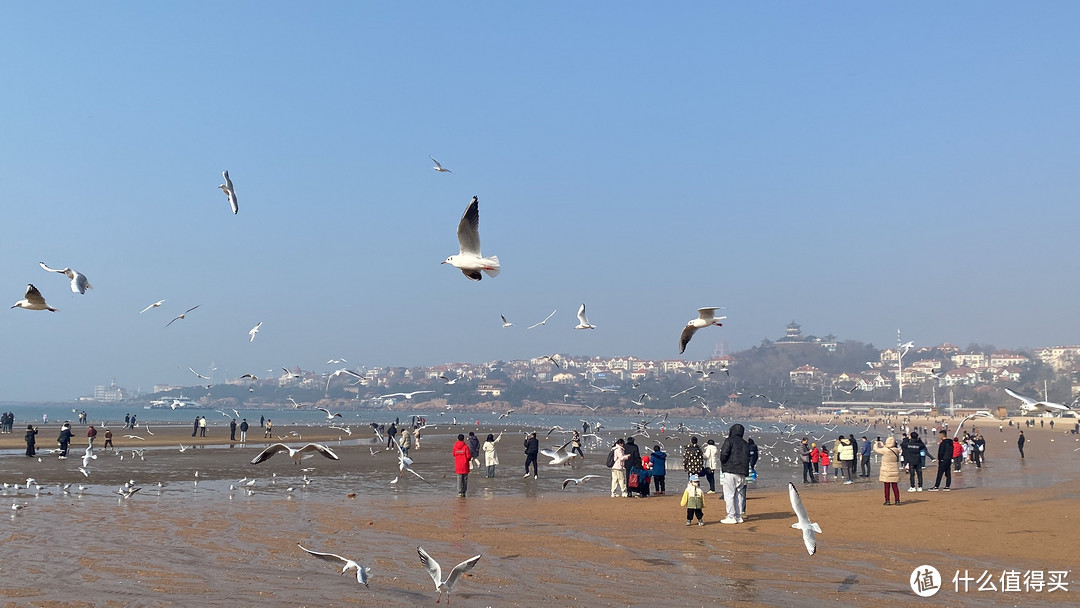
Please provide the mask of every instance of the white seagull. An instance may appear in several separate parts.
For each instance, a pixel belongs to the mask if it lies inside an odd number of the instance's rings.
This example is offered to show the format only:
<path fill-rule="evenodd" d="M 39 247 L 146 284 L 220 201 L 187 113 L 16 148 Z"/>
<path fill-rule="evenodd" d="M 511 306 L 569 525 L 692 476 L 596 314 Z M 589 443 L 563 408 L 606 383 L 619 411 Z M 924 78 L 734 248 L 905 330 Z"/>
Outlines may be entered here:
<path fill-rule="evenodd" d="M 411 473 L 426 483 L 432 484 L 411 468 L 414 461 L 409 457 L 405 455 L 403 450 L 395 437 L 393 441 L 398 452 L 399 468 L 399 475 L 393 479 L 389 484 L 396 484 L 404 474 L 407 471 Z"/>
<path fill-rule="evenodd" d="M 429 158 L 436 164 L 433 168 L 435 171 L 439 172 L 452 173 L 452 171 L 443 167 L 436 159 L 429 155 Z"/>
<path fill-rule="evenodd" d="M 540 450 L 541 454 L 552 459 L 548 464 L 554 466 L 565 466 L 569 464 L 569 461 L 579 456 L 575 453 L 567 454 L 566 447 L 570 445 L 571 441 L 569 441 L 564 444 L 555 450 L 547 449 Z"/>
<path fill-rule="evenodd" d="M 194 307 L 190 308 L 183 313 L 172 319 L 166 326 L 167 327 L 177 320 L 181 320 L 186 319 L 186 315 L 199 307 L 201 305 L 197 305 Z"/>
<path fill-rule="evenodd" d="M 72 292 L 84 294 L 87 289 L 93 288 L 85 276 L 77 271 L 66 267 L 62 269 L 52 269 L 43 262 L 38 263 L 45 271 L 63 274 L 72 281 L 70 284 Z"/>
<path fill-rule="evenodd" d="M 562 489 L 565 490 L 570 483 L 574 483 L 576 485 L 583 484 L 590 479 L 594 478 L 598 479 L 602 477 L 598 475 L 587 475 L 582 478 L 578 479 L 572 478 L 564 480 L 562 485 Z"/>
<path fill-rule="evenodd" d="M 713 325 L 722 326 L 721 320 L 725 320 L 727 316 L 715 317 L 713 313 L 721 307 L 706 307 L 698 309 L 699 316 L 695 319 L 690 320 L 681 332 L 679 354 L 684 353 L 686 346 L 696 332 L 700 329 Z"/>
<path fill-rule="evenodd" d="M 210 380 L 210 378 L 203 375 L 196 371 L 191 367 L 189 365 L 189 370 L 199 378 L 202 379 Z"/>
<path fill-rule="evenodd" d="M 361 583 L 367 586 L 370 573 L 370 568 L 363 567 L 355 561 L 335 554 L 318 552 L 308 549 L 298 544 L 298 547 L 313 556 L 324 561 L 337 562 L 341 562 L 344 564 L 341 572 L 342 576 L 351 569 L 355 569 L 357 582 Z"/>
<path fill-rule="evenodd" d="M 339 375 L 344 374 L 350 375 L 357 378 L 362 381 L 365 377 L 358 374 L 347 369 L 338 369 L 328 376 L 326 389 L 324 390 L 328 391 L 329 385 L 331 380 L 335 377 Z"/>
<path fill-rule="evenodd" d="M 153 308 L 161 307 L 160 306 L 167 300 L 163 299 L 149 305 L 140 311 L 140 315 L 141 314 Z"/>
<path fill-rule="evenodd" d="M 340 458 L 331 450 L 325 446 L 319 444 L 309 443 L 299 448 L 295 449 L 281 443 L 276 443 L 268 447 L 249 462 L 254 465 L 264 462 L 274 455 L 280 452 L 288 452 L 289 456 L 294 460 L 294 464 L 300 464 L 302 459 L 313 456 L 317 453 L 329 459 L 336 460 Z"/>
<path fill-rule="evenodd" d="M 574 328 L 580 330 L 595 329 L 595 326 L 589 323 L 585 313 L 585 305 L 586 304 L 582 303 L 577 313 L 577 317 L 579 322 Z"/>
<path fill-rule="evenodd" d="M 556 314 L 557 310 L 556 308 L 543 320 L 526 328 L 529 330 L 539 326 L 546 325 L 546 322 Z"/>
<path fill-rule="evenodd" d="M 332 420 L 336 417 L 342 417 L 341 413 L 332 413 L 327 408 L 318 407 L 314 409 L 324 412 L 327 416 L 328 420 Z"/>
<path fill-rule="evenodd" d="M 474 196 L 459 222 L 457 233 L 459 244 L 459 254 L 449 256 L 443 263 L 447 263 L 459 269 L 469 279 L 478 281 L 482 279 L 481 270 L 490 277 L 496 277 L 500 271 L 500 264 L 497 256 L 483 257 L 481 253 L 481 246 L 479 232 L 478 198 Z"/>
<path fill-rule="evenodd" d="M 28 284 L 26 290 L 24 299 L 19 300 L 10 308 L 22 308 L 30 310 L 47 310 L 55 313 L 57 309 L 48 306 L 44 298 L 38 289 L 33 284 Z"/>
<path fill-rule="evenodd" d="M 419 390 L 421 391 L 406 392 L 390 393 L 392 394 L 383 395 L 379 397 L 380 399 L 389 398 L 400 396 L 410 401 L 414 396 L 418 394 L 432 393 L 435 391 L 427 390 Z"/>
<path fill-rule="evenodd" d="M 815 554 L 817 546 L 815 533 L 821 533 L 822 531 L 819 524 L 811 522 L 799 496 L 798 492 L 793 483 L 789 482 L 789 495 L 792 507 L 798 519 L 796 523 L 792 524 L 792 528 L 801 529 L 805 546 L 810 555 Z"/>
<path fill-rule="evenodd" d="M 259 332 L 262 322 L 260 321 L 257 325 L 252 328 L 248 333 L 250 337 L 249 343 L 254 341 L 255 335 Z"/>
<path fill-rule="evenodd" d="M 445 591 L 447 595 L 447 605 L 449 601 L 450 594 L 462 574 L 472 569 L 483 555 L 477 555 L 456 565 L 445 580 L 442 580 L 442 571 L 440 566 L 422 547 L 418 546 L 417 549 L 421 562 L 435 583 L 439 596 L 437 603 L 441 602 L 441 595 Z"/>
<path fill-rule="evenodd" d="M 512 327 L 513 323 L 508 321 L 505 315 L 500 315 L 500 316 L 502 320 L 502 327 L 505 328 Z"/>
<path fill-rule="evenodd" d="M 222 174 L 226 184 L 219 185 L 219 188 L 226 194 L 234 215 L 238 213 L 238 206 L 237 199 L 233 184 L 227 170 L 223 170 Z"/>

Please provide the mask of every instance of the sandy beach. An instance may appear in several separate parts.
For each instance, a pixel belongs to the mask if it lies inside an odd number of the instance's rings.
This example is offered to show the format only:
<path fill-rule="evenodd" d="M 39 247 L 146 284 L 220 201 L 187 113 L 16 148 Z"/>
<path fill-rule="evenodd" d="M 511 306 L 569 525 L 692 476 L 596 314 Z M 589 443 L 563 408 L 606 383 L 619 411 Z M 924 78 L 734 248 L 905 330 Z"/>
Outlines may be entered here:
<path fill-rule="evenodd" d="M 352 437 L 321 427 L 280 427 L 274 434 L 326 442 L 341 459 L 310 458 L 300 468 L 281 455 L 255 467 L 248 462 L 266 443 L 261 439 L 232 445 L 218 428 L 204 442 L 190 437 L 191 427 L 160 426 L 142 441 L 114 436 L 123 456 L 101 453 L 88 479 L 76 471 L 79 458 L 0 456 L 0 480 L 13 484 L 34 476 L 43 490 L 5 490 L 4 497 L 26 507 L 8 517 L 0 575 L 7 606 L 251 606 L 254 602 L 293 606 L 406 606 L 435 602 L 435 587 L 420 566 L 415 547 L 421 545 L 447 569 L 474 554 L 484 555 L 476 568 L 457 585 L 453 606 L 690 606 L 725 605 L 758 606 L 883 602 L 893 605 L 1076 605 L 1080 592 L 1071 582 L 1080 560 L 1076 522 L 1080 482 L 1076 435 L 1028 428 L 1027 458 L 1021 465 L 1015 447 L 1015 427 L 998 433 L 996 426 L 988 438 L 988 462 L 980 472 L 968 465 L 954 479 L 952 493 L 901 493 L 904 505 L 884 507 L 876 464 L 871 478 L 848 486 L 832 483 L 798 487 L 809 513 L 822 527 L 817 555 L 806 555 L 784 487 L 751 488 L 744 525 L 721 525 L 725 507 L 720 494 L 707 496 L 705 526 L 685 527 L 679 496 L 684 484 L 681 470 L 669 473 L 668 495 L 639 499 L 610 499 L 602 454 L 594 453 L 571 469 L 541 466 L 539 480 L 521 480 L 521 435 L 506 434 L 498 445 L 501 462 L 494 480 L 471 474 L 469 498 L 455 497 L 450 435 L 443 429 L 425 436 L 414 466 L 431 484 L 408 476 L 394 486 L 397 458 L 354 429 Z M 1002 573 L 1010 571 L 1067 571 L 1068 591 L 1000 591 Z M 369 588 L 298 549 L 297 545 L 347 555 L 372 568 Z M 911 572 L 922 563 L 935 566 L 943 577 L 942 591 L 929 600 L 917 597 L 908 585 Z M 973 578 L 990 572 L 999 591 L 954 590 L 953 575 L 966 569 Z M 760 475 L 797 481 L 798 468 L 758 466 Z M 574 478 L 591 472 L 604 478 L 563 491 L 560 484 L 572 471 Z M 131 478 L 141 490 L 129 499 L 119 498 L 115 489 Z M 22 448 L 22 430 L 0 439 L 0 448 Z M 38 446 L 52 448 L 54 428 L 41 428 Z M 681 438 L 664 437 L 669 452 L 677 452 Z M 58 484 L 75 483 L 66 495 Z M 176 445 L 197 445 L 181 454 Z M 83 437 L 72 452 L 82 454 Z"/>

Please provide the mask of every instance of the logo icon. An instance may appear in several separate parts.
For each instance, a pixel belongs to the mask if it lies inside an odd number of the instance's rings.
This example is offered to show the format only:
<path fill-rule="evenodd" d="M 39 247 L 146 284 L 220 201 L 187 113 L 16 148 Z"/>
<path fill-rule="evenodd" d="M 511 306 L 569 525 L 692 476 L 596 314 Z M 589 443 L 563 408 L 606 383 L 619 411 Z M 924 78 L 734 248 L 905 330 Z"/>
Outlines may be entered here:
<path fill-rule="evenodd" d="M 936 594 L 940 589 L 942 581 L 941 576 L 938 570 L 932 566 L 928 565 L 921 565 L 914 569 L 910 576 L 909 583 L 914 593 L 921 597 L 930 597 Z"/>

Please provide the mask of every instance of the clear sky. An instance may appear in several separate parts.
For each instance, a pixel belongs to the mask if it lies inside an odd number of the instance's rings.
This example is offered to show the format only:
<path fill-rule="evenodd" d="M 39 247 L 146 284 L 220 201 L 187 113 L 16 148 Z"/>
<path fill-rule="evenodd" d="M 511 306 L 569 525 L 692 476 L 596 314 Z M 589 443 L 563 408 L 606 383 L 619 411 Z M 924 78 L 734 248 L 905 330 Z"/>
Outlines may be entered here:
<path fill-rule="evenodd" d="M 33 282 L 60 313 L 8 310 L 0 327 L 3 401 L 71 399 L 110 381 L 147 392 L 154 383 L 195 383 L 188 366 L 221 379 L 286 367 L 322 370 L 336 356 L 358 365 L 409 365 L 522 358 L 553 353 L 674 358 L 680 329 L 704 305 L 726 306 L 728 324 L 699 332 L 684 356 L 705 359 L 722 338 L 730 352 L 779 336 L 792 318 L 810 333 L 893 345 L 897 327 L 918 345 L 979 342 L 1010 348 L 1077 343 L 1079 187 L 1080 5 L 1066 2 L 867 3 L 531 3 L 66 2 L 6 4 L 0 27 L 0 278 L 10 304 Z M 500 256 L 503 273 L 475 284 L 441 261 L 457 251 L 456 225 L 472 195 L 479 196 L 483 252 Z M 65 277 L 40 270 L 38 261 L 85 272 L 95 289 L 82 296 L 70 292 Z M 241 213 L 234 217 L 218 185 L 226 168 L 235 183 Z M 597 331 L 572 331 L 575 310 L 584 301 Z M 198 303 L 200 309 L 166 329 L 167 320 Z M 555 308 L 559 311 L 546 327 L 523 331 Z M 455 172 L 436 174 L 428 154 Z M 164 297 L 165 306 L 140 315 L 141 308 Z M 251 344 L 246 332 L 261 320 L 262 331 Z M 516 324 L 502 329 L 500 312 Z"/>

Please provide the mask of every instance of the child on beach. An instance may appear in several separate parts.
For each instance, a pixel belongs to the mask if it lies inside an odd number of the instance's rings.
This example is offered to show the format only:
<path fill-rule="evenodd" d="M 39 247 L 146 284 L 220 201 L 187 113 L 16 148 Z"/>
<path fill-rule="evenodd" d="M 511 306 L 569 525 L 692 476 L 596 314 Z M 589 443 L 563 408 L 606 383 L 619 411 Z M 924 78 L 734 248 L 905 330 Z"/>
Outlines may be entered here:
<path fill-rule="evenodd" d="M 828 481 L 829 475 L 830 456 L 826 446 L 822 446 L 820 449 L 820 462 L 823 481 Z"/>
<path fill-rule="evenodd" d="M 681 499 L 680 505 L 686 508 L 686 526 L 690 526 L 693 518 L 696 515 L 699 526 L 703 526 L 704 493 L 699 486 L 699 476 L 695 474 L 689 476 L 689 481 Z"/>

